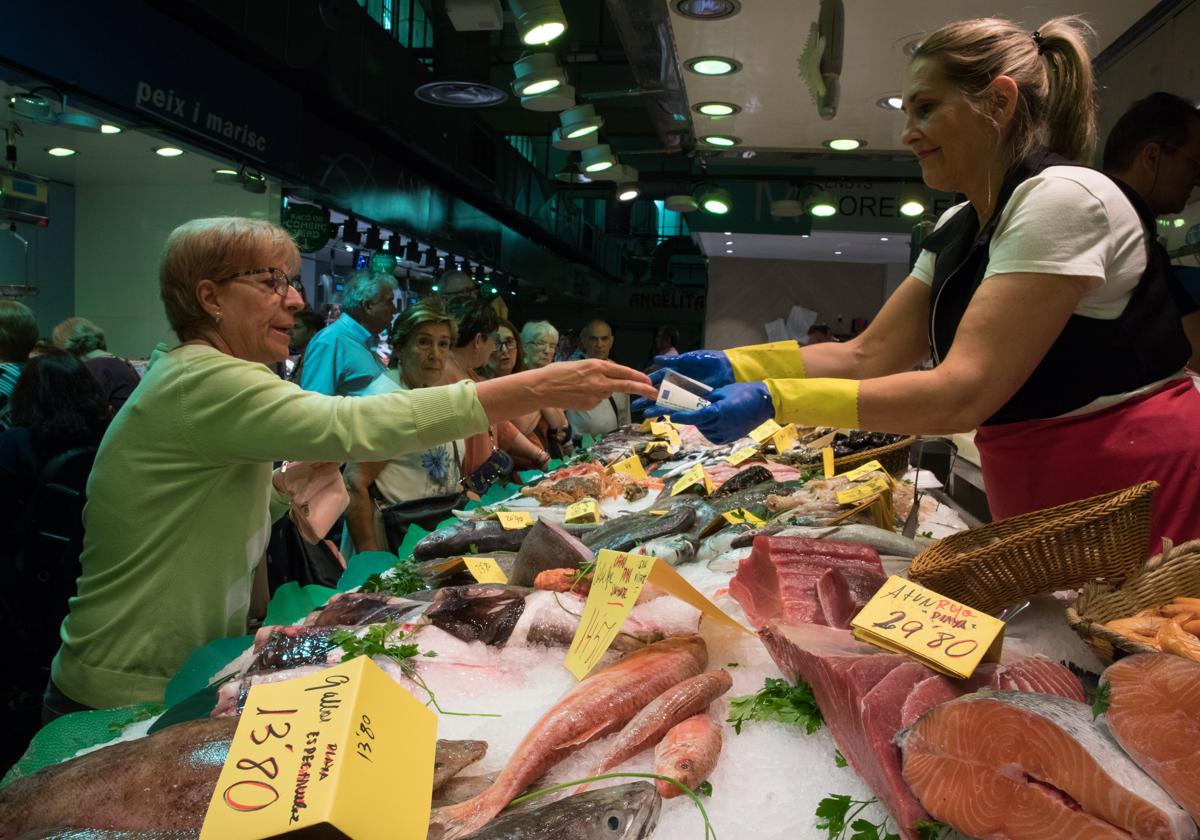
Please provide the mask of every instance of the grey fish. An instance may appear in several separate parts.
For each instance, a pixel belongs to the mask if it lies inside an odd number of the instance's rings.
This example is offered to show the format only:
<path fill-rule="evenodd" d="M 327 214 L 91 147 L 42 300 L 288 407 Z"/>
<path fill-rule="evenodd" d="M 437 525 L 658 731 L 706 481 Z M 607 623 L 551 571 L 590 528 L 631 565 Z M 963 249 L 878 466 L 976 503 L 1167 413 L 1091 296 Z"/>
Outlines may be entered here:
<path fill-rule="evenodd" d="M 741 561 L 751 553 L 751 547 L 743 547 L 729 550 L 718 555 L 707 563 L 708 571 L 737 573 Z"/>
<path fill-rule="evenodd" d="M 459 775 L 449 780 L 435 789 L 432 802 L 434 808 L 456 804 L 471 798 L 483 792 L 495 782 L 498 772 L 488 774 L 465 776 Z"/>
<path fill-rule="evenodd" d="M 687 531 L 695 523 L 696 511 L 688 505 L 676 504 L 669 508 L 665 514 L 658 516 L 647 513 L 631 514 L 601 525 L 582 537 L 583 543 L 595 553 L 607 548 L 616 551 L 627 551 L 642 543 L 658 538 Z"/>
<path fill-rule="evenodd" d="M 466 642 L 480 641 L 488 645 L 503 646 L 507 641 L 523 612 L 528 589 L 495 584 L 474 584 L 437 589 L 433 602 L 423 616 L 434 626 Z"/>
<path fill-rule="evenodd" d="M 771 494 L 790 493 L 802 487 L 805 482 L 797 480 L 779 482 L 765 482 L 718 499 L 712 498 L 708 500 L 708 510 L 706 518 L 699 519 L 688 533 L 690 537 L 698 539 L 712 528 L 724 525 L 719 521 L 724 513 L 742 508 L 748 510 L 761 518 L 766 518 L 766 498 Z"/>
<path fill-rule="evenodd" d="M 569 796 L 539 808 L 503 814 L 480 830 L 469 835 L 467 840 L 643 840 L 651 835 L 656 826 L 661 807 L 661 798 L 651 783 L 638 781 Z"/>
<path fill-rule="evenodd" d="M 429 534 L 416 543 L 413 550 L 413 560 L 423 561 L 460 556 L 466 554 L 486 554 L 493 551 L 507 551 L 516 552 L 530 529 L 506 530 L 497 520 L 465 520 L 452 527 L 437 530 Z"/>
<path fill-rule="evenodd" d="M 700 545 L 696 552 L 696 562 L 709 562 L 724 553 L 734 548 L 734 542 L 745 533 L 760 530 L 748 525 L 741 524 L 729 526 L 702 540 Z"/>
<path fill-rule="evenodd" d="M 821 527 L 795 526 L 778 529 L 774 528 L 758 533 L 776 536 L 791 536 L 845 543 L 852 543 L 866 545 L 875 549 L 881 554 L 912 558 L 922 550 L 922 546 L 916 542 L 901 535 L 870 525 L 854 524 Z M 748 534 L 733 543 L 731 547 L 740 547 L 751 544 L 755 535 Z"/>
<path fill-rule="evenodd" d="M 680 533 L 657 538 L 644 543 L 638 548 L 637 552 L 664 560 L 673 566 L 691 562 L 696 559 L 696 543 Z"/>
<path fill-rule="evenodd" d="M 304 625 L 322 627 L 349 626 L 402 620 L 423 607 L 421 602 L 405 597 L 397 597 L 381 592 L 374 593 L 362 592 L 337 592 L 321 607 L 315 610 L 304 619 Z"/>
<path fill-rule="evenodd" d="M 17 779 L 0 790 L 0 840 L 21 837 L 61 837 L 154 840 L 197 836 L 239 720 L 233 718 L 198 720 L 177 724 L 145 738 L 117 743 Z M 435 786 L 483 756 L 486 749 L 486 741 L 437 741 Z"/>
<path fill-rule="evenodd" d="M 577 538 L 568 533 L 563 526 L 540 518 L 530 529 L 517 554 L 508 580 L 515 585 L 532 586 L 537 574 L 548 569 L 561 568 L 581 568 L 593 562 L 595 558 L 591 550 Z"/>

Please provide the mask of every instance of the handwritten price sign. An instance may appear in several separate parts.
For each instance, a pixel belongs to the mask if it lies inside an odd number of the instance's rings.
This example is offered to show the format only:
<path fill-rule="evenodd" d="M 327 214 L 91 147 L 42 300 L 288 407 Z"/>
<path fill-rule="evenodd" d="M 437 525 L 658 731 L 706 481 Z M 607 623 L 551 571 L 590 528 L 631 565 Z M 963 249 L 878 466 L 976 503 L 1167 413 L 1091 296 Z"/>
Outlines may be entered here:
<path fill-rule="evenodd" d="M 608 649 L 633 607 L 648 578 L 655 558 L 651 556 L 626 554 L 605 549 L 600 551 L 597 557 L 591 588 L 576 632 L 564 663 L 568 670 L 581 680 L 593 669 Z"/>
<path fill-rule="evenodd" d="M 1005 624 L 994 617 L 941 595 L 897 576 L 892 576 L 850 623 L 853 634 L 861 640 L 894 652 L 910 654 L 931 668 L 952 677 L 968 678 L 981 661 L 999 661 Z"/>
<path fill-rule="evenodd" d="M 608 467 L 614 473 L 619 473 L 628 475 L 640 481 L 647 481 L 647 475 L 641 462 L 639 457 L 635 454 L 625 459 L 615 462 Z"/>
<path fill-rule="evenodd" d="M 329 833 L 358 838 L 424 837 L 427 831 L 436 747 L 437 717 L 365 656 L 306 677 L 252 687 L 201 828 L 201 840 L 254 840 L 321 826 L 335 829 Z M 389 820 L 378 820 L 378 802 L 389 802 Z"/>

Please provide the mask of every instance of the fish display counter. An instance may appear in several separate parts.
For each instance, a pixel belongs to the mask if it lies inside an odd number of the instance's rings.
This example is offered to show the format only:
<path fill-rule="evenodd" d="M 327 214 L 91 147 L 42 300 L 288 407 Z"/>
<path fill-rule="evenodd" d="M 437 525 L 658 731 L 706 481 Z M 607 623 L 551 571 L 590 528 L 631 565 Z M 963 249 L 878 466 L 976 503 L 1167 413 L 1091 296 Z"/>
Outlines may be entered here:
<path fill-rule="evenodd" d="M 1045 595 L 1005 615 L 1002 653 L 963 679 L 951 678 L 913 657 L 861 642 L 849 626 L 861 609 L 934 538 L 963 527 L 951 510 L 873 465 L 827 478 L 768 451 L 730 463 L 739 447 L 709 448 L 678 427 L 679 446 L 652 461 L 644 450 L 661 435 L 633 428 L 592 448 L 605 465 L 637 457 L 652 475 L 618 479 L 598 464 L 566 464 L 512 497 L 464 511 L 431 534 L 414 533 L 399 554 L 356 557 L 340 591 L 277 592 L 268 624 L 251 639 L 202 649 L 169 692 L 179 701 L 158 717 L 127 726 L 117 740 L 36 772 L 38 742 L 0 790 L 0 836 L 97 836 L 94 830 L 198 835 L 235 727 L 251 688 L 313 674 L 365 655 L 437 715 L 437 745 L 428 838 L 636 839 L 753 838 L 1114 837 L 1196 838 L 1197 790 L 1166 741 L 1147 728 L 1168 719 L 1200 727 L 1200 664 L 1177 660 L 1105 667 L 1064 622 L 1065 596 Z M 612 557 L 671 570 L 641 586 L 598 664 L 580 679 L 564 666 L 594 592 L 612 592 Z M 165 802 L 139 799 L 150 775 L 170 780 L 177 794 Z M 573 522 L 566 508 L 590 497 L 600 515 Z M 505 516 L 514 511 L 531 514 L 521 528 Z M 701 598 L 685 599 L 676 578 Z"/>

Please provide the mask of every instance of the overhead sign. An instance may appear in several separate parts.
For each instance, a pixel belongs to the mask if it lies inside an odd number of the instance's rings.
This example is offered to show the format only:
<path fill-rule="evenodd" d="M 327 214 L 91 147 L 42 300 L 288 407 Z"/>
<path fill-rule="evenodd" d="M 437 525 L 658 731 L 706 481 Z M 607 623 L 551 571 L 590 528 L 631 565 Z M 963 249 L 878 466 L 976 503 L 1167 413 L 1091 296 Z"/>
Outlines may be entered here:
<path fill-rule="evenodd" d="M 281 223 L 291 236 L 301 253 L 312 253 L 324 247 L 328 241 L 330 230 L 330 216 L 327 209 L 313 205 L 293 203 L 288 203 L 281 213 Z"/>

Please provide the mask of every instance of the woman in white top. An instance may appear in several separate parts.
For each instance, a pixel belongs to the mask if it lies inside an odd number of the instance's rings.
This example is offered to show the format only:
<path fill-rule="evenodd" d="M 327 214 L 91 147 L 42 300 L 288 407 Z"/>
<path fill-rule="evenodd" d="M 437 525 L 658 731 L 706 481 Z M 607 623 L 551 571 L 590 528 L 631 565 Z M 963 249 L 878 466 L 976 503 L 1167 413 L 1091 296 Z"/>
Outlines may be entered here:
<path fill-rule="evenodd" d="M 1200 396 L 1184 371 L 1189 348 L 1167 289 L 1165 255 L 1153 244 L 1154 220 L 1133 191 L 1075 162 L 1090 159 L 1096 136 L 1093 83 L 1082 21 L 1059 17 L 1031 33 L 1008 20 L 982 19 L 949 24 L 926 37 L 910 64 L 904 96 L 905 124 L 901 140 L 915 153 L 929 187 L 964 194 L 968 200 L 945 214 L 912 271 L 864 333 L 850 341 L 799 348 L 793 341 L 655 360 L 715 387 L 712 406 L 672 419 L 696 424 L 713 439 L 730 440 L 772 416 L 782 420 L 910 434 L 943 434 L 976 429 L 989 505 L 997 519 L 1152 480 L 1159 481 L 1151 536 L 1183 540 L 1200 536 L 1200 445 L 1192 431 L 1200 425 Z M 911 370 L 932 350 L 934 370 Z"/>
<path fill-rule="evenodd" d="M 403 502 L 449 496 L 460 491 L 463 442 L 458 440 L 384 461 L 347 464 L 345 476 L 350 498 L 346 513 L 347 524 L 341 549 L 345 557 L 368 551 L 388 551 L 389 546 L 379 505 L 388 506 Z M 456 322 L 435 299 L 426 299 L 412 306 L 396 317 L 388 334 L 394 345 L 393 368 L 373 383 L 367 393 L 375 393 L 431 387 L 440 383 L 456 334 Z"/>

